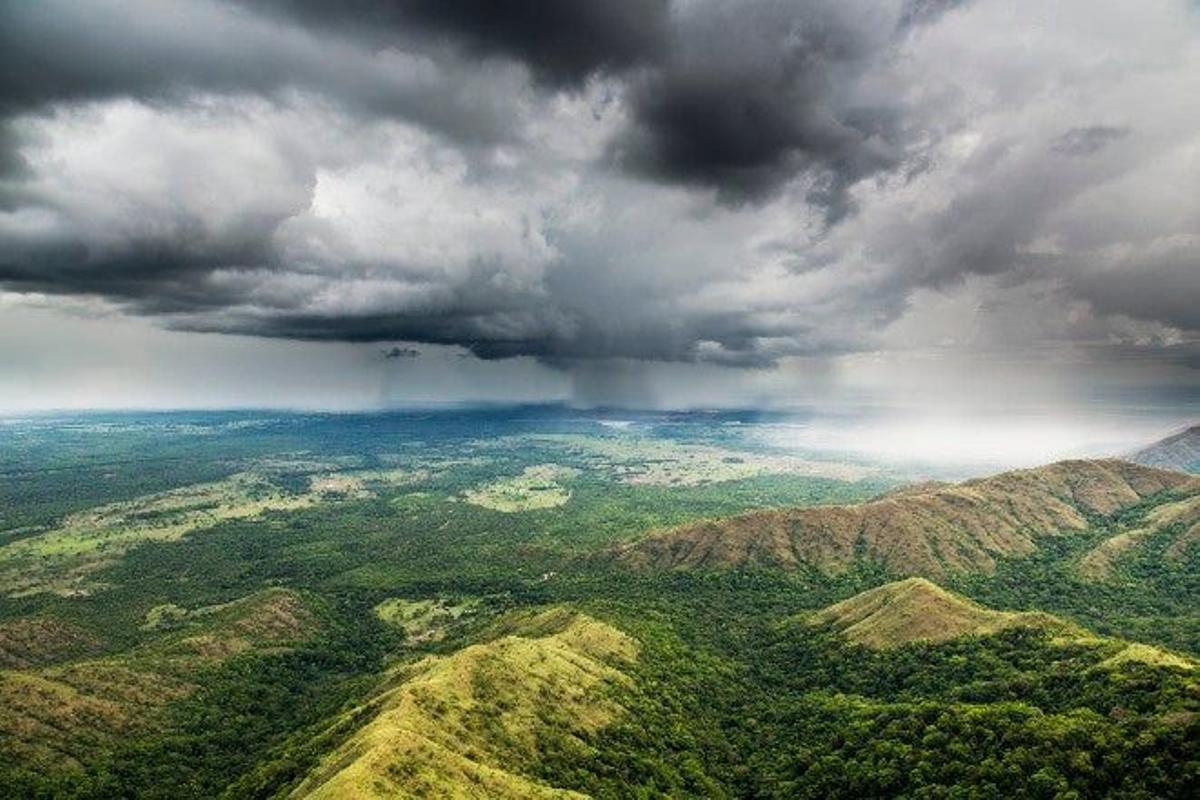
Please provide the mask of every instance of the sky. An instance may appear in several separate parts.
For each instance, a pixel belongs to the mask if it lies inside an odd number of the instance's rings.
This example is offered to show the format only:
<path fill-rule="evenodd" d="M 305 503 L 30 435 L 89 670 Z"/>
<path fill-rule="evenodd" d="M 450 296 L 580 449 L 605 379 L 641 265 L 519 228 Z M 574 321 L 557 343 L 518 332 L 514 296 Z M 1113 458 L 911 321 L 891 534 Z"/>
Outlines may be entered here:
<path fill-rule="evenodd" d="M 255 0 L 0 0 L 0 409 L 259 406 L 346 409 L 479 401 L 658 407 L 896 407 L 915 415 L 1036 414 L 1041 419 L 1152 419 L 1162 428 L 1196 417 L 1200 396 L 1200 5 L 1193 0 L 570 0 Z"/>

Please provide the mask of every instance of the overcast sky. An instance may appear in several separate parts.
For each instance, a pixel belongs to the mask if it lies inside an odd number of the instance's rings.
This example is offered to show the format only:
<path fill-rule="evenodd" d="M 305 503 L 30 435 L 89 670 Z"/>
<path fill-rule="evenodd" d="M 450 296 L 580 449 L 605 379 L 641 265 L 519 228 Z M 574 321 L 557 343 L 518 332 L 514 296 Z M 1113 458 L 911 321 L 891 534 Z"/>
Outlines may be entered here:
<path fill-rule="evenodd" d="M 608 403 L 648 406 L 838 404 L 1154 409 L 1173 420 L 1195 413 L 1200 395 L 1200 5 L 1192 0 L 673 0 L 256 0 L 0 0 L 0 408 L 264 405 L 341 408 L 467 400 Z"/>

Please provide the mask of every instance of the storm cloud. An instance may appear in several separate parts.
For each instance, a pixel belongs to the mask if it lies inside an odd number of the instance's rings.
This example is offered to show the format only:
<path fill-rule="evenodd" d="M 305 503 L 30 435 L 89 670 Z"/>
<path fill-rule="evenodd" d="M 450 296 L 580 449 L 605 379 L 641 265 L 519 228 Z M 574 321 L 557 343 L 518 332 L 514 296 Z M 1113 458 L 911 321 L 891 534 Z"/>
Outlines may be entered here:
<path fill-rule="evenodd" d="M 383 44 L 418 31 L 439 44 L 458 48 L 475 56 L 509 58 L 527 65 L 539 81 L 554 87 L 580 84 L 596 71 L 619 72 L 657 58 L 668 42 L 669 0 L 577 0 L 569 3 L 534 0 L 355 0 L 333 4 L 318 0 L 268 0 L 264 3 L 246 3 L 248 8 L 266 7 L 282 18 L 300 21 L 321 30 L 331 27 Z"/>
<path fill-rule="evenodd" d="M 810 172 L 814 181 L 806 199 L 830 210 L 833 220 L 847 213 L 846 189 L 859 179 L 902 162 L 900 103 L 866 89 L 860 79 L 889 52 L 893 23 L 885 9 L 882 20 L 861 17 L 853 4 L 814 2 L 767 2 L 747 4 L 713 4 L 700 7 L 682 17 L 675 48 L 631 87 L 631 111 L 634 122 L 615 147 L 618 161 L 659 179 L 715 187 L 726 202 L 759 199 L 800 173 Z"/>
<path fill-rule="evenodd" d="M 1023 2 L 926 0 L 711 0 L 574 2 L 219 0 L 0 0 L 0 289 L 27 295 L 95 298 L 105 307 L 173 329 L 307 340 L 455 345 L 487 360 L 530 356 L 557 367 L 615 359 L 767 367 L 784 360 L 888 349 L 900 329 L 920 340 L 999 348 L 1036 337 L 1123 352 L 1190 347 L 1200 334 L 1193 297 L 1200 295 L 1200 25 L 1194 3 L 1157 0 L 1131 11 L 1116 4 Z M 958 307 L 921 300 L 931 293 L 975 298 L 972 332 L 961 331 Z M 1040 309 L 1005 328 L 1003 307 L 1019 301 Z"/>

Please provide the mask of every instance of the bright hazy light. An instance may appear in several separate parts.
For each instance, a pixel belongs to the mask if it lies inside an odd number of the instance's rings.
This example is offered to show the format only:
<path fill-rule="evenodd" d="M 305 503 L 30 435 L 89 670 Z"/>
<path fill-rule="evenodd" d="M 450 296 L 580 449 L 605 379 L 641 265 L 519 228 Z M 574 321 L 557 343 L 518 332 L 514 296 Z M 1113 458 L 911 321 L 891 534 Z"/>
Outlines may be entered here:
<path fill-rule="evenodd" d="M 1026 416 L 924 416 L 896 413 L 867 418 L 818 418 L 807 422 L 772 426 L 765 438 L 772 444 L 799 450 L 829 452 L 875 461 L 959 468 L 970 471 L 1001 467 L 1030 466 L 1067 458 L 1125 455 L 1181 426 L 1182 421 L 1157 417 L 1150 419 L 1109 415 L 1093 418 L 1064 415 Z"/>

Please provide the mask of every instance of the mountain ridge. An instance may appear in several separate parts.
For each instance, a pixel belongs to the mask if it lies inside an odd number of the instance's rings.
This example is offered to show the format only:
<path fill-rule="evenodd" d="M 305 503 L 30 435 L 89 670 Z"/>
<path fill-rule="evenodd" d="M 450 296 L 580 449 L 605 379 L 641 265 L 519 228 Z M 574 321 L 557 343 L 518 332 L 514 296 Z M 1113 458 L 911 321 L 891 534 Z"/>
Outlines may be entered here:
<path fill-rule="evenodd" d="M 845 571 L 860 559 L 876 562 L 894 574 L 941 578 L 952 572 L 993 572 L 999 558 L 1031 555 L 1042 538 L 1086 531 L 1096 517 L 1108 517 L 1159 495 L 1188 495 L 1200 493 L 1200 478 L 1114 459 L 1062 461 L 1036 468 L 1010 471 L 958 484 L 884 495 L 861 504 L 799 507 L 758 511 L 719 520 L 707 520 L 667 529 L 608 551 L 617 562 L 634 569 L 800 568 L 807 565 L 834 575 Z"/>
<path fill-rule="evenodd" d="M 534 759 L 548 736 L 560 736 L 580 748 L 585 747 L 578 737 L 601 728 L 623 712 L 607 691 L 631 682 L 621 669 L 637 659 L 637 643 L 618 629 L 587 616 L 558 607 L 517 620 L 494 639 L 396 668 L 370 703 L 374 716 L 330 753 L 290 792 L 289 797 L 328 800 L 405 796 L 527 798 L 582 798 L 586 795 L 552 786 L 519 770 L 522 763 Z"/>

